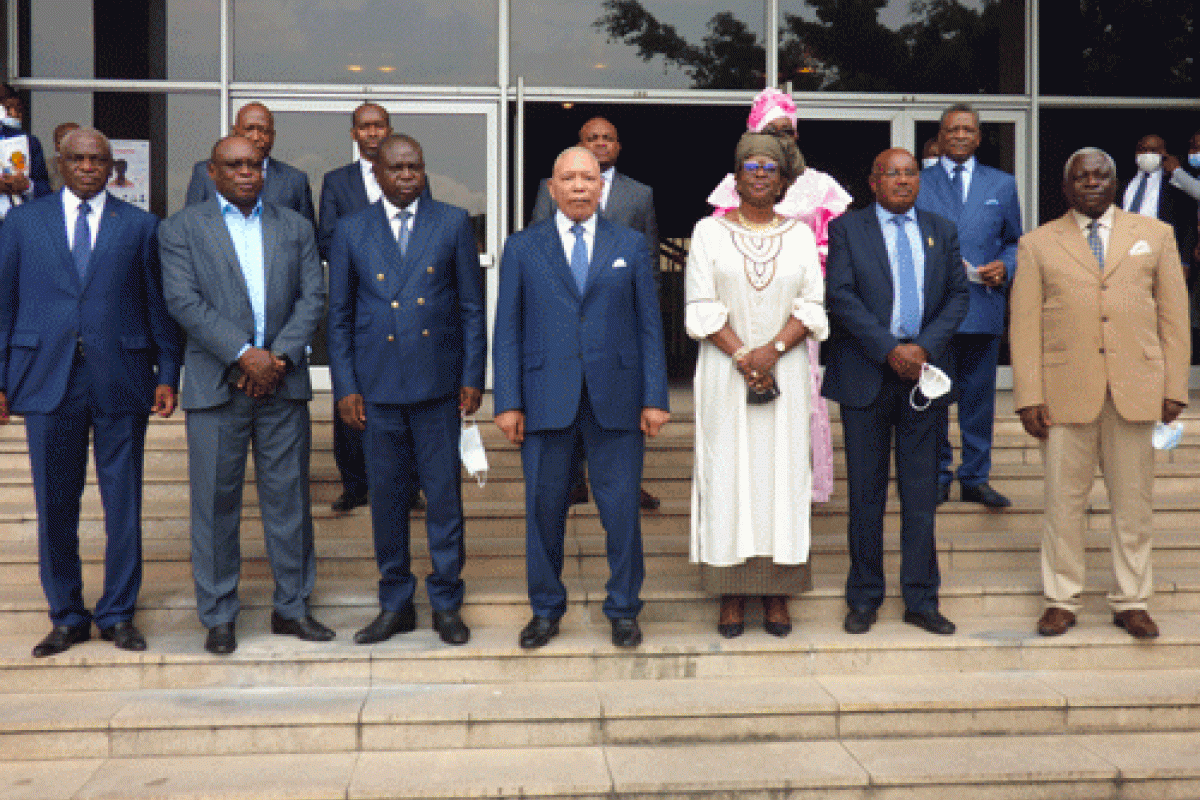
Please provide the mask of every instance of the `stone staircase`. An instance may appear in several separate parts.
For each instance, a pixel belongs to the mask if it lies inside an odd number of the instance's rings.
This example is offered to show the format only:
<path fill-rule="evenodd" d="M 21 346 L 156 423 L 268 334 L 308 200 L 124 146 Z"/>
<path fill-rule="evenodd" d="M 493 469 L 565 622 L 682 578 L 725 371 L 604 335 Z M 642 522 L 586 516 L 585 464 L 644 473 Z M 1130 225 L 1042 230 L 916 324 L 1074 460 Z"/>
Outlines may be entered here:
<path fill-rule="evenodd" d="M 571 594 L 561 637 L 532 654 L 516 647 L 516 633 L 528 617 L 523 578 L 523 493 L 518 452 L 480 415 L 492 467 L 487 486 L 464 483 L 468 541 L 466 617 L 474 635 L 466 648 L 444 647 L 429 627 L 429 610 L 418 590 L 419 630 L 379 645 L 358 648 L 350 637 L 376 613 L 375 570 L 366 509 L 338 518 L 327 510 L 339 490 L 330 450 L 329 397 L 314 400 L 313 496 L 319 564 L 313 613 L 339 632 L 332 644 L 314 644 L 268 634 L 271 585 L 252 484 L 247 486 L 238 652 L 222 660 L 204 652 L 192 594 L 188 544 L 186 461 L 182 417 L 151 423 L 146 456 L 145 578 L 137 620 L 149 639 L 149 651 L 131 655 L 95 639 L 50 659 L 32 660 L 28 651 L 49 627 L 37 578 L 35 518 L 21 423 L 0 430 L 0 799 L 323 800 L 327 798 L 853 798 L 859 800 L 926 798 L 1200 798 L 1200 474 L 1200 413 L 1188 412 L 1184 445 L 1160 457 L 1156 487 L 1156 595 L 1151 608 L 1164 633 L 1153 644 L 1138 643 L 1110 624 L 1104 601 L 1109 577 L 1107 500 L 1099 486 L 1092 494 L 1089 591 L 1079 625 L 1064 637 L 1045 640 L 1032 632 L 1041 607 L 1038 559 L 1041 501 L 1040 453 L 1000 395 L 993 483 L 1016 502 L 1001 514 L 953 501 L 938 511 L 943 611 L 960 626 L 954 637 L 935 637 L 900 622 L 902 606 L 893 586 L 876 627 L 862 637 L 842 633 L 846 500 L 840 451 L 834 499 L 814 511 L 814 590 L 791 603 L 796 629 L 785 639 L 767 636 L 753 605 L 747 635 L 727 642 L 715 633 L 716 602 L 700 593 L 686 552 L 691 461 L 691 391 L 674 389 L 674 422 L 648 447 L 646 484 L 664 500 L 661 511 L 643 516 L 647 568 L 644 646 L 629 652 L 611 647 L 601 607 L 607 570 L 595 506 L 576 507 L 568 521 L 565 579 Z M 104 537 L 95 485 L 85 492 L 82 554 L 87 598 L 99 593 Z M 887 517 L 889 581 L 897 576 L 899 517 L 894 506 Z M 414 525 L 415 572 L 428 572 L 420 518 Z"/>

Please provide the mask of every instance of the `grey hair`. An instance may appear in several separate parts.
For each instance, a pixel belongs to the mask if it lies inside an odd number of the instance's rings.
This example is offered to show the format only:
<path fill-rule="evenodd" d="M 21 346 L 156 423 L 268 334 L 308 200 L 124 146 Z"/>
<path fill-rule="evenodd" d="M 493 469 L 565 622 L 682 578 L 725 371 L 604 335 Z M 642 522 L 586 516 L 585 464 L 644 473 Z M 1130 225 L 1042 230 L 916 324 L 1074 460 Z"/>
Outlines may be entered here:
<path fill-rule="evenodd" d="M 555 159 L 552 169 L 552 175 L 556 174 L 560 163 L 568 156 L 572 154 L 584 154 L 594 162 L 599 170 L 599 162 L 595 155 L 587 148 L 581 145 L 574 145 L 562 151 Z"/>
<path fill-rule="evenodd" d="M 955 103 L 944 110 L 939 121 L 939 128 L 943 126 L 948 116 L 954 113 L 967 113 L 971 114 L 975 121 L 976 127 L 980 127 L 980 118 L 978 113 L 972 105 L 965 103 Z"/>
<path fill-rule="evenodd" d="M 110 158 L 112 154 L 111 144 L 106 136 L 98 130 L 88 127 L 78 127 L 68 131 L 62 138 L 59 145 L 60 151 L 64 151 L 71 147 L 73 142 L 81 136 L 93 136 L 99 139 Z"/>
<path fill-rule="evenodd" d="M 1078 157 L 1086 155 L 1095 155 L 1102 156 L 1107 162 L 1112 173 L 1115 177 L 1117 173 L 1117 167 L 1113 158 L 1105 151 L 1099 148 L 1093 147 L 1085 147 L 1077 150 L 1068 158 L 1064 166 L 1063 175 L 1064 184 L 1069 181 L 1070 167 L 1074 160 Z"/>

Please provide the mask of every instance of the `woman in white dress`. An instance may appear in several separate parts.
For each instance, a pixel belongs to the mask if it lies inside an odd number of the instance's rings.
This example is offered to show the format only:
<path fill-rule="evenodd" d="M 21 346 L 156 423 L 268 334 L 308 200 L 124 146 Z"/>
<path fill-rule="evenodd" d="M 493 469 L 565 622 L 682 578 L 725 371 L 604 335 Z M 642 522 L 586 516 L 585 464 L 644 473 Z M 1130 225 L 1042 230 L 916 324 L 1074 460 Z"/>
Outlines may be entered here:
<path fill-rule="evenodd" d="M 810 501 L 812 486 L 810 427 L 812 377 L 807 339 L 825 340 L 830 326 L 823 306 L 824 286 L 815 239 L 807 224 L 778 215 L 774 207 L 790 180 L 790 161 L 778 137 L 747 132 L 737 145 L 734 175 L 740 204 L 723 215 L 704 218 L 694 228 L 686 271 L 686 330 L 701 343 L 694 382 L 696 428 L 691 518 L 691 560 L 700 564 L 704 590 L 722 597 L 718 631 L 728 638 L 743 633 L 746 596 L 763 596 L 765 630 L 781 637 L 792 629 L 786 598 L 809 589 Z"/>

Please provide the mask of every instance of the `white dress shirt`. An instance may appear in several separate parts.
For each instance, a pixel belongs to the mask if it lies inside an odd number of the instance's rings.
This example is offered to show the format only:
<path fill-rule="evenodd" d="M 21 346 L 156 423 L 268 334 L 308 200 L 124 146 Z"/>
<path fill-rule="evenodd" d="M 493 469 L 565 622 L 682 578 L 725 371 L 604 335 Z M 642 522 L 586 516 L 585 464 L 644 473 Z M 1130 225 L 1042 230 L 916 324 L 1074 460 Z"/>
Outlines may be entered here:
<path fill-rule="evenodd" d="M 373 172 L 373 164 L 366 159 L 360 158 L 359 163 L 367 198 L 369 203 L 377 202 L 382 196 L 382 191 Z"/>
<path fill-rule="evenodd" d="M 402 209 L 390 202 L 387 197 L 381 195 L 381 200 L 395 240 L 399 243 L 399 238 L 401 222 L 399 215 L 400 210 L 407 210 L 411 215 L 409 219 L 409 238 L 410 243 L 419 201 L 419 197 L 413 200 L 409 205 Z"/>
<path fill-rule="evenodd" d="M 607 208 L 608 202 L 615 173 L 615 165 L 602 172 L 603 185 L 599 208 L 602 210 Z"/>
<path fill-rule="evenodd" d="M 576 238 L 571 229 L 576 223 L 567 217 L 559 209 L 554 216 L 568 265 L 571 260 L 571 255 L 575 244 Z M 591 263 L 598 216 L 594 213 L 591 217 L 581 223 L 584 228 L 583 238 L 585 243 L 588 263 Z"/>
<path fill-rule="evenodd" d="M 1097 232 L 1101 242 L 1102 252 L 1107 256 L 1109 238 L 1112 228 L 1115 215 L 1114 206 L 1110 205 L 1106 210 L 1097 220 L 1099 224 Z M 1071 213 L 1086 242 L 1090 226 L 1093 221 L 1091 218 L 1072 209 Z"/>
<path fill-rule="evenodd" d="M 977 162 L 974 156 L 970 156 L 962 165 L 962 172 L 963 198 L 964 203 L 969 194 L 970 184 Z M 940 160 L 943 167 L 946 171 L 948 178 L 953 186 L 954 169 L 959 163 L 945 156 L 941 156 Z"/>
<path fill-rule="evenodd" d="M 63 188 L 61 195 L 65 219 L 68 249 L 72 249 L 74 245 L 75 228 L 80 206 L 83 201 L 68 188 Z M 105 206 L 106 192 L 101 190 L 87 202 L 91 210 L 88 216 L 88 222 L 91 238 L 91 246 L 94 251 L 97 240 L 103 212 Z"/>
<path fill-rule="evenodd" d="M 1159 168 L 1150 173 L 1139 171 L 1133 180 L 1128 185 L 1123 197 L 1122 206 L 1124 210 L 1156 218 L 1158 209 L 1163 177 L 1163 170 Z M 1134 209 L 1131 205 L 1143 175 L 1147 175 L 1146 188 L 1140 208 Z"/>

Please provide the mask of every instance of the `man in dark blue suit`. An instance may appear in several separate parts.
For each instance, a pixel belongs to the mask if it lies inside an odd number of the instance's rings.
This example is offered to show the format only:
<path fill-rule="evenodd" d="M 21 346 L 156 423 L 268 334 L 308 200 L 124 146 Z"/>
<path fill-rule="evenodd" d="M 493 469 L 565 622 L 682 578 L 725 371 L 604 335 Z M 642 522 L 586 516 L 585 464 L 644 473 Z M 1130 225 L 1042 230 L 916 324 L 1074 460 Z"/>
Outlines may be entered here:
<path fill-rule="evenodd" d="M 522 648 L 543 647 L 558 631 L 567 598 L 562 579 L 564 531 L 575 439 L 582 437 L 596 502 L 605 531 L 610 574 L 603 610 L 611 622 L 614 645 L 634 647 L 643 639 L 636 619 L 642 605 L 639 595 L 644 573 L 639 514 L 639 496 L 645 435 L 655 436 L 670 417 L 663 336 L 650 252 L 643 235 L 597 215 L 602 186 L 599 161 L 588 149 L 577 145 L 557 158 L 549 188 L 558 210 L 552 217 L 508 238 L 502 259 L 494 338 L 494 403 L 496 424 L 511 442 L 521 444 L 526 494 L 526 552 L 528 588 L 533 616 L 518 638 Z"/>
<path fill-rule="evenodd" d="M 248 103 L 237 112 L 231 134 L 250 140 L 263 164 L 263 186 L 260 197 L 265 202 L 291 209 L 305 218 L 315 226 L 314 208 L 307 176 L 299 170 L 277 159 L 270 158 L 276 135 L 272 112 L 262 103 Z M 209 174 L 209 160 L 196 162 L 186 193 L 186 205 L 195 205 L 213 199 L 217 194 L 213 180 Z"/>
<path fill-rule="evenodd" d="M 349 426 L 363 431 L 376 557 L 381 574 L 379 585 L 380 614 L 354 636 L 357 643 L 370 644 L 416 628 L 409 544 L 409 510 L 418 479 L 427 499 L 426 527 L 433 570 L 425 583 L 433 611 L 433 626 L 446 644 L 466 644 L 470 633 L 459 612 L 465 590 L 460 575 L 465 555 L 459 448 L 460 418 L 477 412 L 485 379 L 486 327 L 478 249 L 467 212 L 422 195 L 426 180 L 422 147 L 411 137 L 399 135 L 387 138 L 380 147 L 374 171 L 383 195 L 378 202 L 339 221 L 330 250 L 329 351 L 336 410 Z"/>
<path fill-rule="evenodd" d="M 901 586 L 905 609 L 904 620 L 934 633 L 951 634 L 956 628 L 938 609 L 939 576 L 934 530 L 937 499 L 938 436 L 946 416 L 945 400 L 935 400 L 922 411 L 924 400 L 915 389 L 926 363 L 946 369 L 946 347 L 967 312 L 969 297 L 954 224 L 939 216 L 914 208 L 920 184 L 917 162 L 906 150 L 890 149 L 876 157 L 869 180 L 877 203 L 835 219 L 829 226 L 830 249 L 827 264 L 827 302 L 832 330 L 822 394 L 840 404 L 848 472 L 849 506 L 848 529 L 850 565 L 846 586 L 848 612 L 843 626 L 848 633 L 865 633 L 875 621 L 885 593 L 882 539 L 892 437 L 895 443 L 902 522 Z"/>
<path fill-rule="evenodd" d="M 351 132 L 360 155 L 356 161 L 331 171 L 324 176 L 320 196 L 320 211 L 317 239 L 322 259 L 328 262 L 334 233 L 339 220 L 379 200 L 382 192 L 372 170 L 382 140 L 393 133 L 388 113 L 383 107 L 373 103 L 363 103 L 353 112 Z M 330 506 L 335 513 L 344 514 L 368 502 L 368 490 L 362 432 L 345 425 L 335 407 L 333 414 L 333 456 L 343 484 L 343 492 Z"/>
<path fill-rule="evenodd" d="M 979 163 L 974 155 L 982 140 L 978 115 L 969 105 L 957 104 L 943 112 L 938 137 L 939 163 L 922 171 L 917 208 L 940 215 L 956 223 L 961 254 L 968 277 L 970 300 L 968 312 L 947 349 L 948 372 L 953 380 L 963 452 L 957 475 L 963 500 L 995 508 L 1009 507 L 1012 502 L 989 484 L 995 402 L 997 361 L 1005 326 L 1006 290 L 1015 273 L 1017 243 L 1023 230 L 1016 185 L 1013 176 Z M 953 454 L 946 425 L 940 432 L 939 503 L 948 500 L 953 476 Z"/>
<path fill-rule="evenodd" d="M 32 650 L 35 658 L 58 653 L 89 638 L 93 618 L 105 639 L 126 650 L 145 650 L 145 639 L 132 622 L 142 577 L 141 514 L 144 439 L 150 410 L 166 418 L 175 409 L 182 345 L 181 336 L 164 303 L 156 238 L 157 218 L 102 191 L 113 167 L 108 139 L 95 130 L 77 129 L 63 139 L 61 161 L 65 190 L 13 209 L 0 235 L 0 423 L 7 423 L 9 412 L 24 415 L 37 506 L 40 579 L 50 607 L 53 630 Z M 78 526 L 91 430 L 107 536 L 104 589 L 93 613 L 83 605 Z"/>

